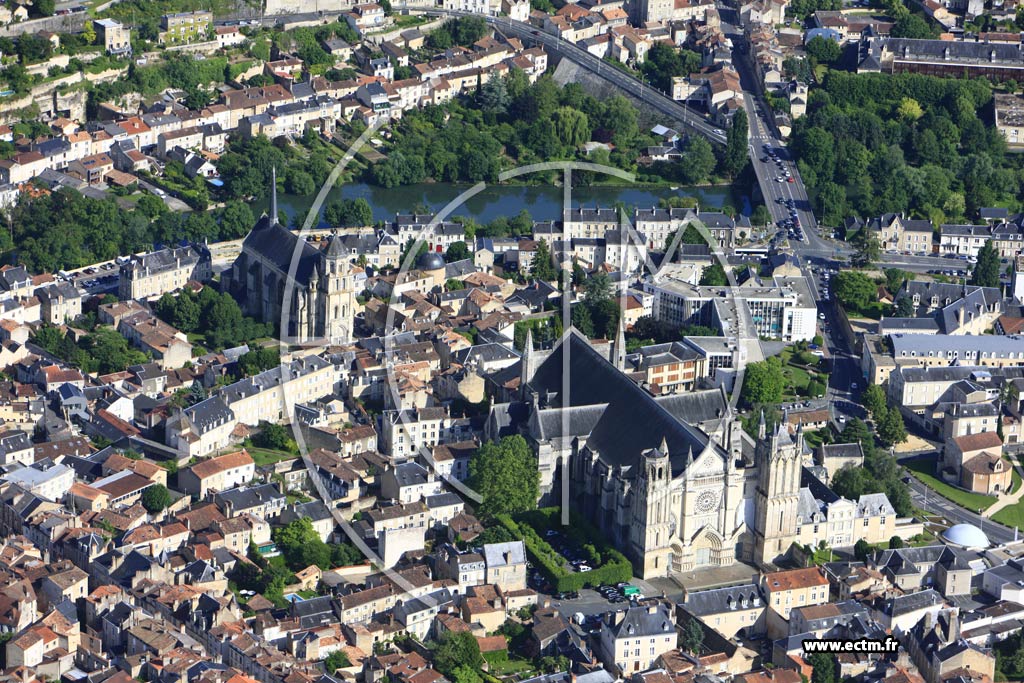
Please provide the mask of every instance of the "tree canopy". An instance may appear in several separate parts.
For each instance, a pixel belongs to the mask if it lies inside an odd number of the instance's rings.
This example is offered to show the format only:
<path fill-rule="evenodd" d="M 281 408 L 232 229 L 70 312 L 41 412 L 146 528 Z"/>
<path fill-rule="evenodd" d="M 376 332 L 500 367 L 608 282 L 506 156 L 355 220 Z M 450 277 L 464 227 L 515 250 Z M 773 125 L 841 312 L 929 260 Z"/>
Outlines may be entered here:
<path fill-rule="evenodd" d="M 743 379 L 740 397 L 745 406 L 754 406 L 760 404 L 776 404 L 781 402 L 785 383 L 781 360 L 776 356 L 772 356 L 762 361 L 754 362 L 747 365 Z"/>
<path fill-rule="evenodd" d="M 151 513 L 159 512 L 167 508 L 171 501 L 170 493 L 166 487 L 162 484 L 157 483 L 144 489 L 141 498 L 141 503 L 146 510 Z"/>
<path fill-rule="evenodd" d="M 535 509 L 539 495 L 539 475 L 536 459 L 525 439 L 520 435 L 505 436 L 498 442 L 487 442 L 480 447 L 471 459 L 469 467 L 471 485 L 483 498 L 477 513 L 490 517 L 499 514 L 512 514 Z"/>

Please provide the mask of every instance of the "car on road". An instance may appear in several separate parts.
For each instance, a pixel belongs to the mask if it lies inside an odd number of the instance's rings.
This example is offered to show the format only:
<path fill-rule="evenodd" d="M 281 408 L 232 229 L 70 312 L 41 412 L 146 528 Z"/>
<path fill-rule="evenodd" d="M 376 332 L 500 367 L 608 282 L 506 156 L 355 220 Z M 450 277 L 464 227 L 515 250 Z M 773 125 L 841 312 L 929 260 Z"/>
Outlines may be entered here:
<path fill-rule="evenodd" d="M 818 316 L 819 320 L 825 320 L 826 318 L 825 314 L 820 312 Z"/>
<path fill-rule="evenodd" d="M 795 181 L 793 177 L 788 177 L 787 180 L 788 183 L 794 183 Z"/>
<path fill-rule="evenodd" d="M 854 382 L 850 385 L 852 390 L 857 390 L 859 387 L 858 383 L 856 382 Z"/>
<path fill-rule="evenodd" d="M 718 128 L 714 129 L 714 133 L 718 135 L 724 135 L 724 131 L 721 129 L 716 129 Z"/>

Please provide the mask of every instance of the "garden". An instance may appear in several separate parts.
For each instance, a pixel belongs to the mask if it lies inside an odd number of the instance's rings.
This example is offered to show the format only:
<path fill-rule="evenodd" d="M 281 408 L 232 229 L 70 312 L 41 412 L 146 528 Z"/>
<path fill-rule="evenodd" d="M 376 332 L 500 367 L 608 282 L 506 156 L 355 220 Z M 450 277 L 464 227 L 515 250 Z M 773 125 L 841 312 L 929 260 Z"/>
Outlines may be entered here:
<path fill-rule="evenodd" d="M 621 552 L 607 544 L 598 530 L 574 513 L 570 513 L 570 524 L 566 526 L 561 525 L 561 508 L 554 507 L 520 513 L 515 519 L 507 515 L 497 515 L 496 520 L 515 537 L 523 540 L 529 557 L 557 592 L 577 591 L 585 587 L 612 584 L 630 580 L 633 575 L 632 565 Z M 589 571 L 582 572 L 574 570 L 565 556 L 554 548 L 544 539 L 555 534 L 565 538 L 588 555 Z"/>

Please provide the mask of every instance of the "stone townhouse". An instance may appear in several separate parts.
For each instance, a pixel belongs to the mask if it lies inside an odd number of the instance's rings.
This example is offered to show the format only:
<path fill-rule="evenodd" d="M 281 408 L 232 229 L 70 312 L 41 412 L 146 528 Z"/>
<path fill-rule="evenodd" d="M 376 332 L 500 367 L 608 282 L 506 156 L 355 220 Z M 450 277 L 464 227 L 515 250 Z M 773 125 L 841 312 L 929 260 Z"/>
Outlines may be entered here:
<path fill-rule="evenodd" d="M 179 472 L 178 480 L 180 488 L 184 492 L 203 498 L 211 491 L 220 491 L 230 489 L 248 483 L 255 474 L 255 464 L 251 456 L 244 450 L 207 459 Z"/>

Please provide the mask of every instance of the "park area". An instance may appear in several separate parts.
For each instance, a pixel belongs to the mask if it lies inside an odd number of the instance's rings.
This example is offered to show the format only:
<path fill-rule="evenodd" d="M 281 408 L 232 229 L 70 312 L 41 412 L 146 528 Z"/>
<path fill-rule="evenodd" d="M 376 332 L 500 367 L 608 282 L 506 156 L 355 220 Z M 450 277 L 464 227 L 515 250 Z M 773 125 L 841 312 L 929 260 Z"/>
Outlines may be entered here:
<path fill-rule="evenodd" d="M 996 497 L 969 492 L 941 480 L 936 472 L 937 455 L 931 455 L 908 460 L 903 463 L 923 484 L 940 495 L 963 507 L 976 512 L 986 509 L 996 502 Z"/>

